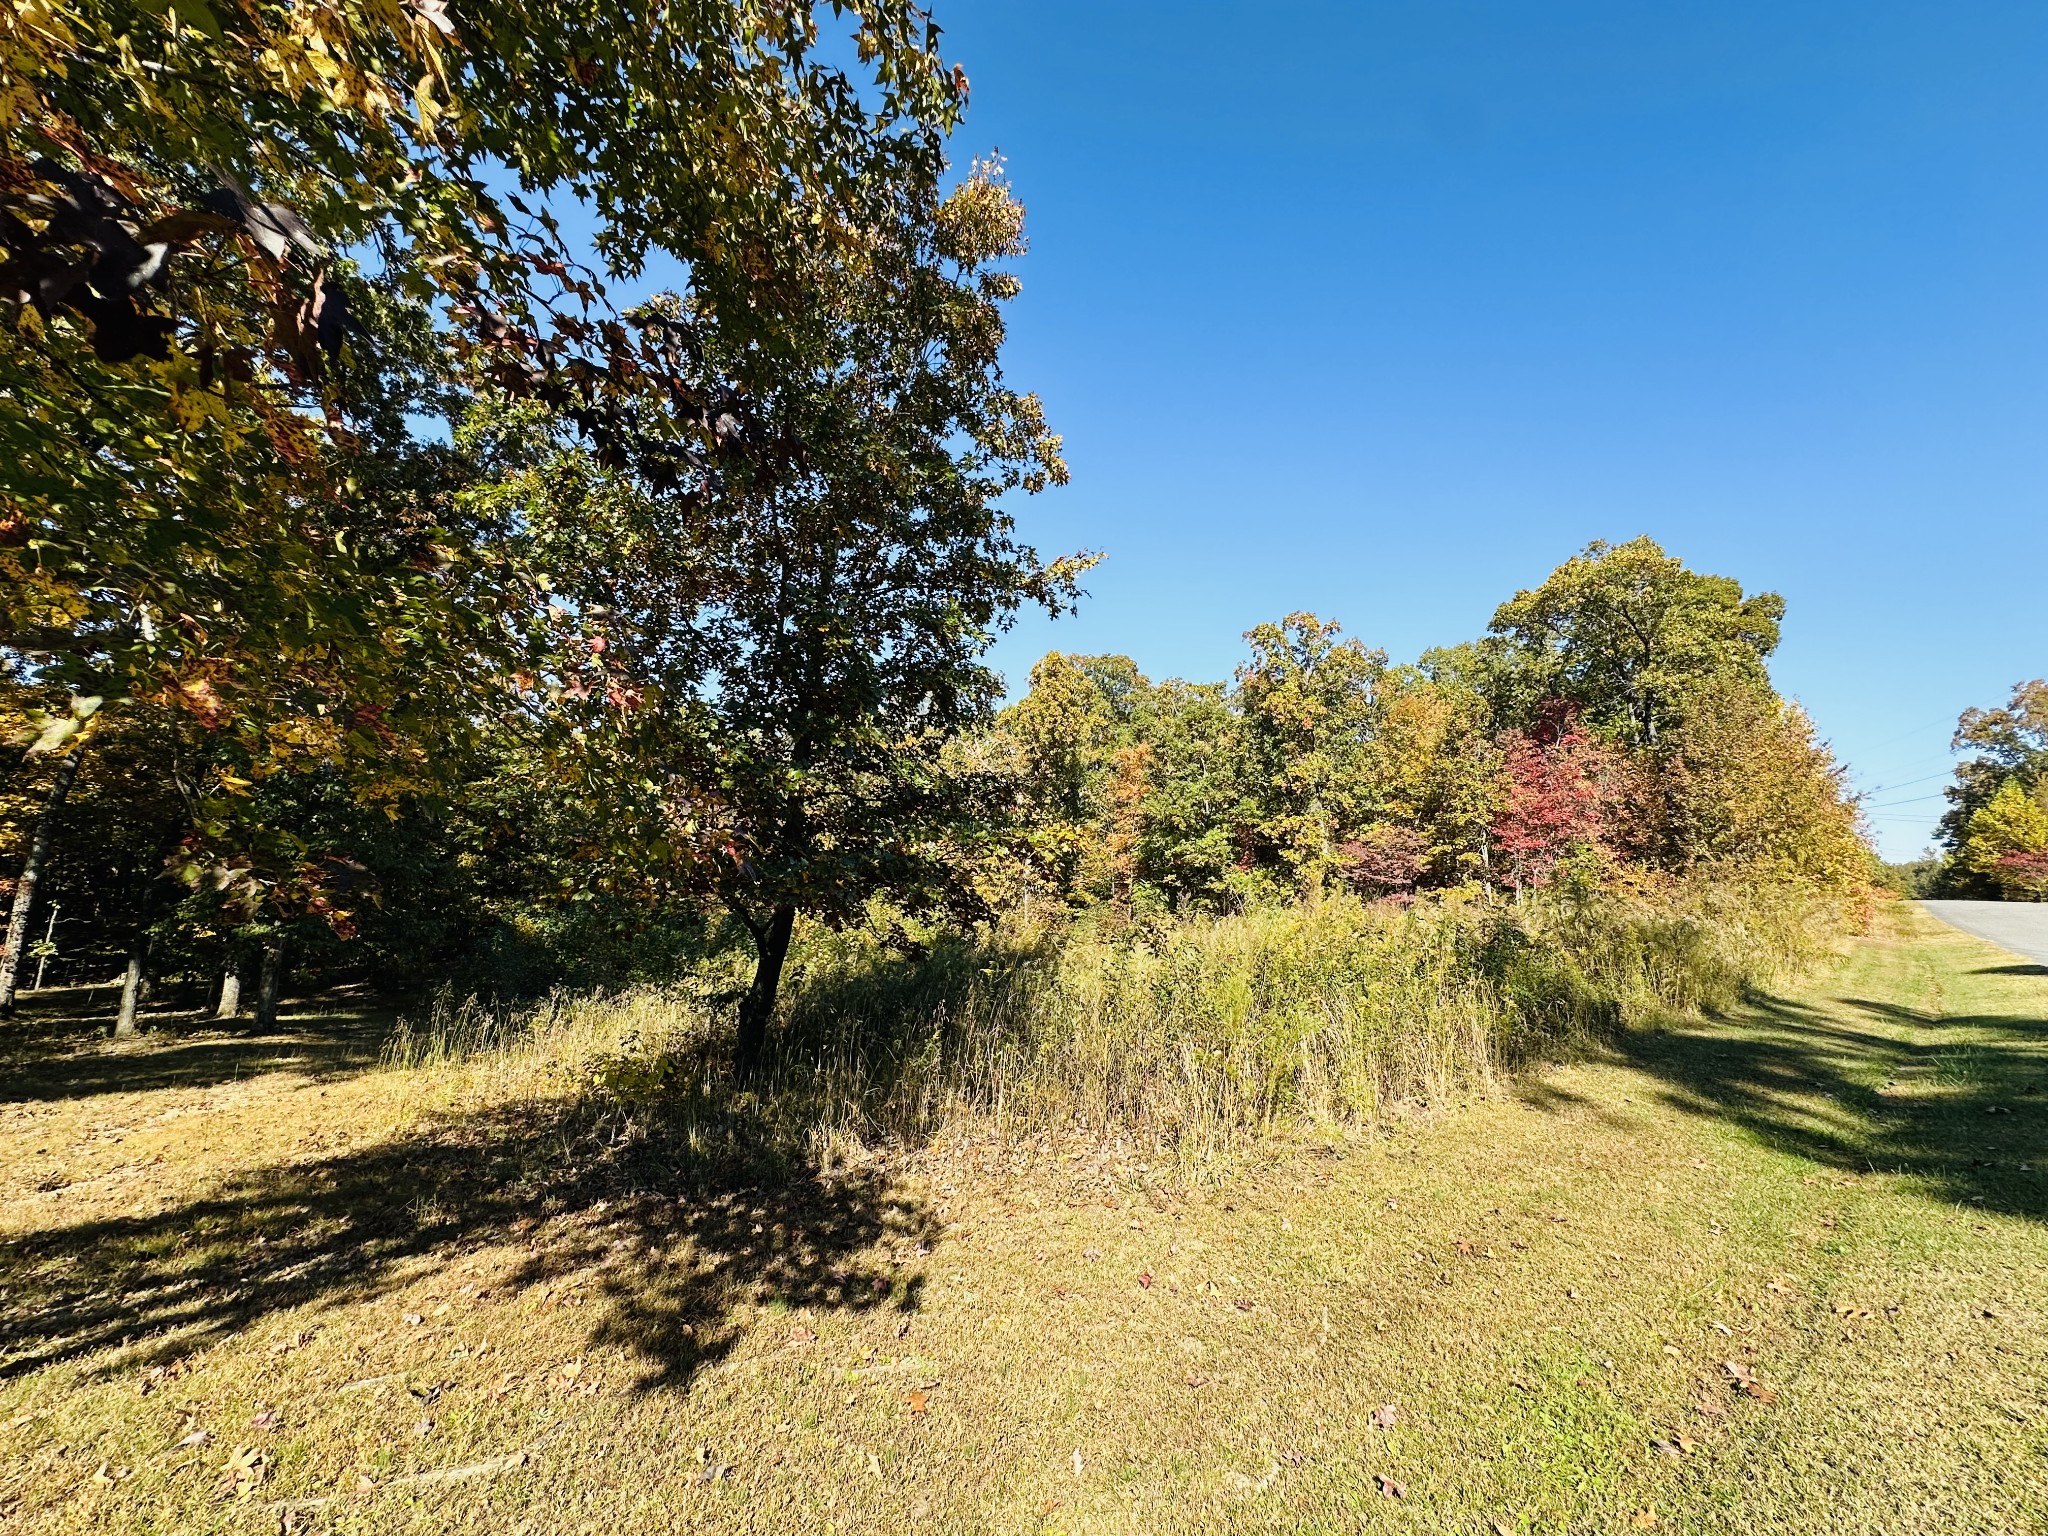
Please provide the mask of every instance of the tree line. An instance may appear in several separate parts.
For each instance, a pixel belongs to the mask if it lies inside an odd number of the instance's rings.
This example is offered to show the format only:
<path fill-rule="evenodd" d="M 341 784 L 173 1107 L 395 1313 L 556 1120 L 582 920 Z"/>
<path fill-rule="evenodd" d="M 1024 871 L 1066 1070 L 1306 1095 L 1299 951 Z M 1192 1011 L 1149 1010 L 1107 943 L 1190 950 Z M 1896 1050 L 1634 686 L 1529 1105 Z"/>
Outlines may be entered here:
<path fill-rule="evenodd" d="M 1802 712 L 1775 694 L 1764 663 L 1776 644 L 1783 600 L 1691 571 L 1646 537 L 1616 547 L 1597 543 L 1500 607 L 1486 637 L 1398 665 L 1310 613 L 1259 626 L 1245 636 L 1251 652 L 1230 683 L 1149 682 L 1128 657 L 1049 656 L 1034 669 L 1029 694 L 1001 715 L 990 743 L 1024 787 L 1031 871 L 1065 899 L 1138 913 L 1228 909 L 1346 889 L 1373 900 L 1461 887 L 1513 894 L 1560 881 L 1591 885 L 1704 871 L 1839 886 L 1867 877 L 1871 865 L 1840 770 Z"/>

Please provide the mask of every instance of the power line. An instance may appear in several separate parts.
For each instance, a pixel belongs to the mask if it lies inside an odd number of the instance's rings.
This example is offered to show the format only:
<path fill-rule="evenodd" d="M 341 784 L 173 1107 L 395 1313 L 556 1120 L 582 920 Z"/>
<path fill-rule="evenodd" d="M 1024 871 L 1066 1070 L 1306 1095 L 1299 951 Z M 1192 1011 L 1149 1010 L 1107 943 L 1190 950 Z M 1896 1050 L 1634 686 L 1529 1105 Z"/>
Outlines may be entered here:
<path fill-rule="evenodd" d="M 1947 777 L 1952 773 L 1953 769 L 1945 769 L 1938 772 L 1893 784 L 1883 784 L 1874 786 L 1867 792 L 1871 794 L 1886 793 L 1901 788 L 1911 787 L 1935 779 Z"/>
<path fill-rule="evenodd" d="M 1953 734 L 1954 726 L 1949 723 L 1952 717 L 1945 717 L 1940 721 L 1924 726 L 1915 727 L 1897 734 L 1863 750 L 1870 752 L 1878 751 L 1898 741 L 1938 728 L 1948 730 Z"/>

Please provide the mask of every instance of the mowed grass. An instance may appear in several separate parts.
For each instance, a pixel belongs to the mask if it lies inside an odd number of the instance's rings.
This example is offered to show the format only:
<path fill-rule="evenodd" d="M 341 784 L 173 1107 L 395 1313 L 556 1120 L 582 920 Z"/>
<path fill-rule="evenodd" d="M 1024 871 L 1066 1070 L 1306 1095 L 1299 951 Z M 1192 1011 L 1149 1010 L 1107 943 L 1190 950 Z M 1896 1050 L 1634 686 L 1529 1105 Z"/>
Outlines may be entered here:
<path fill-rule="evenodd" d="M 657 1147 L 594 1144 L 577 1069 L 510 1075 L 487 1062 L 394 1072 L 290 1042 L 172 1041 L 15 1067 L 1 1118 L 0 1524 L 23 1531 L 1042 1532 L 1437 1531 L 2037 1531 L 2048 1518 L 2048 974 L 1903 910 L 1807 986 L 1709 1024 L 1625 1036 L 1608 1056 L 1534 1074 L 1516 1088 L 1356 1130 L 1281 1133 L 1199 1185 L 1150 1146 L 960 1134 L 889 1158 L 730 1151 L 718 1169 L 668 1177 Z"/>

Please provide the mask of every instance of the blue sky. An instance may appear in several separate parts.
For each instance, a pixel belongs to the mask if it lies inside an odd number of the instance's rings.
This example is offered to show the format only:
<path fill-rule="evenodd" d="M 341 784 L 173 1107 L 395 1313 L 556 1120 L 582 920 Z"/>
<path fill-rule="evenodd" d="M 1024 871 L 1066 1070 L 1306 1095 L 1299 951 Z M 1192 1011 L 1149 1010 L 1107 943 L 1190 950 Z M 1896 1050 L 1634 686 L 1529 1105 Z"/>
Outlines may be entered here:
<path fill-rule="evenodd" d="M 1932 828 L 1955 715 L 2048 668 L 2048 7 L 2037 4 L 1587 3 L 1576 0 L 1265 5 L 1121 0 L 939 0 L 938 17 L 974 85 L 958 157 L 1000 147 L 1032 218 L 1008 366 L 1065 432 L 1075 483 L 1019 509 L 1042 549 L 1106 549 L 1079 618 L 1024 624 L 997 652 L 1015 686 L 1044 649 L 1127 652 L 1153 675 L 1228 676 L 1249 625 L 1306 607 L 1401 658 L 1482 632 L 1494 605 L 1593 539 L 1653 535 L 1693 565 L 1784 593 L 1791 609 L 1775 672 L 1855 770 L 1888 854 L 1910 856 Z"/>

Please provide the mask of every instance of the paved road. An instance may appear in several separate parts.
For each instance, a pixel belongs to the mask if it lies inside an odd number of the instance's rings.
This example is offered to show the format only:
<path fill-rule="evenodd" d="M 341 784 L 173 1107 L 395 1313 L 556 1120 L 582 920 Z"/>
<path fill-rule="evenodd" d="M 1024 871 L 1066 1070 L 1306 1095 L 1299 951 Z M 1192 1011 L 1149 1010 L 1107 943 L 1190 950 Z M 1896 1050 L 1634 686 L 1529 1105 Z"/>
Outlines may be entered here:
<path fill-rule="evenodd" d="M 1923 909 L 1949 924 L 2044 965 L 2048 965 L 2048 903 L 2010 903 L 1983 901 L 1938 900 L 1920 902 Z"/>

